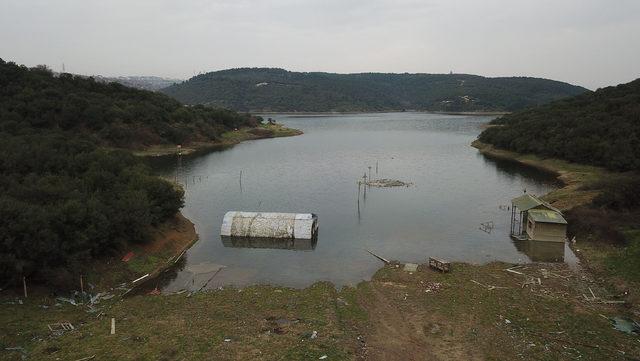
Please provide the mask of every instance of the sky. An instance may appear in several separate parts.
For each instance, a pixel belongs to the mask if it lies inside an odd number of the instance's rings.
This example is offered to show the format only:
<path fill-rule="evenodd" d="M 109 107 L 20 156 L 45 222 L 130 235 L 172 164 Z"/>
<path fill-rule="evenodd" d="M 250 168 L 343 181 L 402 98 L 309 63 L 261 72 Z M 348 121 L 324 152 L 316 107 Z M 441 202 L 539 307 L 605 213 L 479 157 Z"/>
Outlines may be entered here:
<path fill-rule="evenodd" d="M 640 77 L 640 0 L 271 0 L 0 0 L 0 58 L 29 66 L 44 64 L 59 72 L 64 64 L 67 72 L 90 75 L 152 75 L 185 79 L 202 72 L 242 67 L 276 67 L 294 71 L 430 73 L 465 73 L 489 76 L 534 76 L 564 81 L 591 89 L 628 82 Z"/>

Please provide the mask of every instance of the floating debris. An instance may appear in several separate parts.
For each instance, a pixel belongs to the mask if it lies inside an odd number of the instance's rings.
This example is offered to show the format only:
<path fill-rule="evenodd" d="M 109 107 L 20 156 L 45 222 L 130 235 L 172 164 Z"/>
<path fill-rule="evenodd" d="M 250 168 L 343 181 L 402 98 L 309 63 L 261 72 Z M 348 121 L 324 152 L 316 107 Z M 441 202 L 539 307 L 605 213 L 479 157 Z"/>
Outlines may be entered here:
<path fill-rule="evenodd" d="M 493 230 L 495 226 L 493 221 L 487 221 L 489 222 L 485 222 L 481 223 L 479 229 L 482 230 L 482 231 L 490 234 Z"/>
<path fill-rule="evenodd" d="M 412 183 L 399 180 L 389 179 L 384 178 L 382 179 L 378 179 L 366 181 L 362 181 L 362 184 L 371 187 L 385 188 L 390 187 L 408 187 L 414 184 Z"/>

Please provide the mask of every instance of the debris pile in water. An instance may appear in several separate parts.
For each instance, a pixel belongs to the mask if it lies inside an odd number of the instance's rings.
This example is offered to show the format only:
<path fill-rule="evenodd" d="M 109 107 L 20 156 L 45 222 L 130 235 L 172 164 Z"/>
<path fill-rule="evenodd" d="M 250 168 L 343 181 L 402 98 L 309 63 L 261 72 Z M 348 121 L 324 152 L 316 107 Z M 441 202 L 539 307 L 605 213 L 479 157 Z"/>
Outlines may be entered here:
<path fill-rule="evenodd" d="M 381 187 L 379 188 L 388 187 L 408 187 L 413 184 L 412 183 L 400 181 L 401 180 L 388 179 L 384 178 L 382 179 L 378 179 L 367 181 L 364 182 L 365 185 L 372 187 Z"/>

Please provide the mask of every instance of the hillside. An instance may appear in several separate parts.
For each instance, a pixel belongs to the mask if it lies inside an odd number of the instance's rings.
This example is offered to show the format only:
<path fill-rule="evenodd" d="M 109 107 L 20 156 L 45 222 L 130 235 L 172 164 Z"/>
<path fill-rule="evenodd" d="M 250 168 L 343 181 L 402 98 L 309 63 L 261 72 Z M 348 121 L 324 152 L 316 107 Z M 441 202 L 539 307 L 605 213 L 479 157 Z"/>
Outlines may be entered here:
<path fill-rule="evenodd" d="M 198 106 L 188 107 L 163 94 L 130 88 L 117 83 L 98 82 L 91 78 L 62 74 L 56 76 L 45 67 L 28 68 L 0 60 L 0 130 L 12 133 L 62 131 L 84 136 L 101 145 L 137 149 L 156 144 L 183 144 L 195 141 L 206 141 L 215 140 L 225 131 L 243 126 L 256 124 L 257 120 L 249 115 L 227 110 Z"/>
<path fill-rule="evenodd" d="M 96 260 L 112 255 L 126 248 L 147 243 L 152 239 L 153 230 L 172 220 L 183 205 L 183 190 L 155 176 L 142 160 L 125 150 L 108 150 L 114 147 L 135 149 L 164 143 L 188 143 L 192 141 L 221 139 L 223 133 L 232 128 L 255 124 L 258 119 L 231 111 L 208 108 L 201 106 L 187 107 L 162 94 L 128 88 L 116 83 L 104 84 L 91 79 L 64 74 L 56 76 L 44 67 L 29 68 L 0 60 L 0 151 L 3 155 L 0 161 L 0 283 L 3 289 L 10 282 L 26 278 L 59 285 L 75 279 Z"/>
<path fill-rule="evenodd" d="M 414 110 L 449 111 L 511 111 L 546 103 L 565 97 L 585 93 L 586 89 L 561 82 L 543 79 L 518 77 L 504 78 L 487 78 L 479 76 L 462 74 L 402 74 L 380 73 L 340 74 L 314 72 L 310 73 L 291 72 L 282 69 L 260 68 L 242 68 L 206 73 L 161 90 L 165 93 L 187 104 L 204 104 L 229 108 L 240 111 L 276 111 L 280 112 L 299 111 L 372 111 L 409 109 Z"/>
<path fill-rule="evenodd" d="M 565 99 L 532 109 L 509 114 L 493 121 L 497 126 L 486 129 L 479 137 L 480 141 L 521 153 L 531 153 L 545 157 L 559 158 L 575 162 L 600 166 L 619 171 L 640 170 L 640 78 L 632 82 Z"/>

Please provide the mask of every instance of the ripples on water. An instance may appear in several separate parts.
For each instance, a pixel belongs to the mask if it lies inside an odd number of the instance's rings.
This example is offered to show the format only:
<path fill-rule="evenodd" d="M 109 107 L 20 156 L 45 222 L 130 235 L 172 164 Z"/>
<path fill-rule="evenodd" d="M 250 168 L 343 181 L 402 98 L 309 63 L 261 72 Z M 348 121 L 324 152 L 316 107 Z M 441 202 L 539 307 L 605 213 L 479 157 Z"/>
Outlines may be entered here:
<path fill-rule="evenodd" d="M 269 283 L 298 287 L 325 280 L 340 285 L 353 284 L 370 277 L 382 264 L 364 250 L 369 249 L 387 258 L 410 262 L 423 262 L 430 256 L 465 262 L 482 263 L 494 260 L 521 262 L 536 260 L 562 259 L 564 248 L 542 248 L 514 243 L 508 236 L 510 211 L 498 209 L 526 189 L 528 193 L 543 194 L 555 187 L 552 176 L 507 162 L 498 162 L 486 158 L 469 146 L 491 116 L 456 116 L 420 113 L 387 113 L 326 116 L 301 116 L 269 115 L 285 125 L 304 130 L 303 136 L 245 142 L 230 149 L 182 160 L 179 167 L 176 158 L 165 158 L 154 165 L 162 175 L 182 182 L 186 189 L 186 204 L 183 213 L 195 223 L 201 239 L 186 254 L 185 265 L 216 264 L 225 266 L 209 284 L 209 288 L 229 284 L 242 285 L 258 283 Z M 312 245 L 276 244 L 263 241 L 253 249 L 251 243 L 223 241 L 218 234 L 223 215 L 230 210 L 316 213 L 320 219 L 318 241 Z M 374 178 L 392 178 L 412 182 L 413 186 L 406 188 L 371 188 L 361 193 L 359 204 L 357 180 L 370 170 Z M 194 286 L 194 275 L 186 271 L 179 271 L 166 281 L 167 292 Z M 495 226 L 490 233 L 480 231 L 479 224 L 492 220 Z M 242 170 L 242 188 L 238 180 Z"/>

